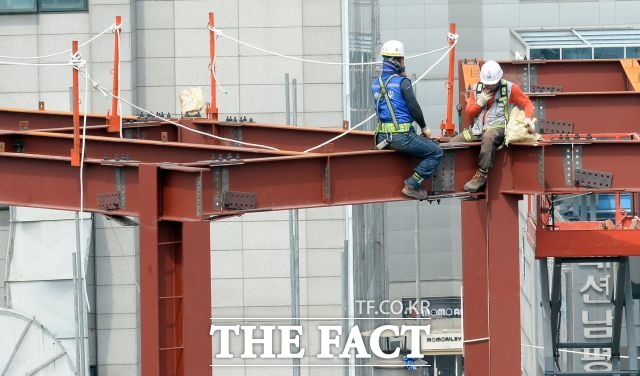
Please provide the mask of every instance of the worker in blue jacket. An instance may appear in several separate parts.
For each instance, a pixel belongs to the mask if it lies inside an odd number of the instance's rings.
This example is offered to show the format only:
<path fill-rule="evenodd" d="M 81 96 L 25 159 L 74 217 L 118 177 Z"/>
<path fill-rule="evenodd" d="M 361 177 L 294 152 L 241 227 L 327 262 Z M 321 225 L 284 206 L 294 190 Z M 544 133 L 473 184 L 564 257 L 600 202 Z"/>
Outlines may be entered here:
<path fill-rule="evenodd" d="M 423 114 L 412 88 L 411 81 L 406 77 L 404 62 L 404 45 L 398 40 L 389 40 L 382 47 L 381 54 L 383 58 L 382 67 L 382 74 L 373 81 L 372 89 L 378 120 L 375 136 L 377 147 L 381 149 L 387 147 L 420 158 L 420 163 L 416 166 L 412 175 L 404 180 L 403 194 L 413 198 L 423 200 L 428 198 L 428 192 L 422 188 L 423 181 L 430 178 L 438 167 L 443 155 L 443 151 L 437 143 L 429 139 L 431 133 L 425 122 Z M 413 124 L 414 120 L 421 129 L 421 135 L 417 134 Z"/>

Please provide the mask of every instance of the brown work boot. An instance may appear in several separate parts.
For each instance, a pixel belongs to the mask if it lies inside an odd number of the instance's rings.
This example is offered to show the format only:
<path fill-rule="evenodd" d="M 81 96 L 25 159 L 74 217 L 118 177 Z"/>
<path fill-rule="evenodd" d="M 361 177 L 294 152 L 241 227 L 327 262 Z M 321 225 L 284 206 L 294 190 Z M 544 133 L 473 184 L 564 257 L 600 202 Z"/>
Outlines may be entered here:
<path fill-rule="evenodd" d="M 405 185 L 402 190 L 402 193 L 409 197 L 420 200 L 424 200 L 428 198 L 428 192 L 425 190 L 419 189 L 415 189 Z"/>
<path fill-rule="evenodd" d="M 466 183 L 463 188 L 466 192 L 474 193 L 479 191 L 483 189 L 486 183 L 487 174 L 482 172 L 478 170 L 471 180 Z"/>

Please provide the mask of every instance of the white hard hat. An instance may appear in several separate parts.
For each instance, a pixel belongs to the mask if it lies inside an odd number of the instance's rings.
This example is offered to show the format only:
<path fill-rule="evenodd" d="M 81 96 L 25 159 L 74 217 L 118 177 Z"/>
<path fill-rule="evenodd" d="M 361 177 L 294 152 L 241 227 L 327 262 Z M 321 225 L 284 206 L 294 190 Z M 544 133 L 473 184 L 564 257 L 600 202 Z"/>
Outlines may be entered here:
<path fill-rule="evenodd" d="M 405 57 L 404 47 L 403 43 L 399 41 L 395 40 L 389 40 L 383 44 L 380 54 L 383 56 L 400 57 Z"/>
<path fill-rule="evenodd" d="M 493 60 L 489 60 L 482 65 L 480 73 L 480 79 L 483 84 L 487 85 L 491 85 L 495 84 L 499 82 L 503 75 L 503 71 L 500 66 L 497 62 Z"/>

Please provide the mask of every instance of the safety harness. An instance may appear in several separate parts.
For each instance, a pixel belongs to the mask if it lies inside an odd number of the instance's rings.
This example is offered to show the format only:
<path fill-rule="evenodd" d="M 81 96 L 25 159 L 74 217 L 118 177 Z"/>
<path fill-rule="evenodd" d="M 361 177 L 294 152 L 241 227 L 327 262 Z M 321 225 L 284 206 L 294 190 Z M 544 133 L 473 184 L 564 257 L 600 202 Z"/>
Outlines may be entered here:
<path fill-rule="evenodd" d="M 497 101 L 502 104 L 504 112 L 505 120 L 505 124 L 499 124 L 487 127 L 487 129 L 505 128 L 509 120 L 509 113 L 508 102 L 509 98 L 508 92 L 507 81 L 503 79 L 500 82 L 500 93 Z M 473 139 L 473 135 L 471 133 L 469 127 L 463 131 L 463 135 L 466 141 L 470 143 Z M 477 82 L 475 93 L 476 97 L 482 92 L 484 88 L 484 84 L 481 82 Z"/>
<path fill-rule="evenodd" d="M 409 132 L 412 123 L 398 123 L 397 119 L 388 94 L 387 86 L 393 78 L 399 76 L 398 74 L 392 74 L 384 83 L 381 76 L 378 77 L 378 82 L 380 89 L 376 104 L 376 111 L 378 118 L 378 124 L 376 129 L 376 133 L 392 133 Z M 383 96 L 392 118 L 392 123 L 380 122 L 380 116 L 379 111 L 380 101 Z"/>

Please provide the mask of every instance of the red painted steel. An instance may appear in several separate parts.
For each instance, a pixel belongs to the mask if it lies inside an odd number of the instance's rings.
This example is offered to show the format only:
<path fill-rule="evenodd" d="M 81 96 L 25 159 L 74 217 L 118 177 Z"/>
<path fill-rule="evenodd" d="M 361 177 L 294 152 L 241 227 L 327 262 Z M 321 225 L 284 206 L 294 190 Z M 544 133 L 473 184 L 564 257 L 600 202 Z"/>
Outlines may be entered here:
<path fill-rule="evenodd" d="M 474 201 L 463 201 L 461 207 L 462 213 L 461 217 L 462 243 L 463 301 L 464 313 L 463 320 L 465 373 L 471 376 L 479 376 L 490 375 L 489 358 L 489 301 L 488 297 L 489 279 L 487 225 L 487 200 L 476 200 Z"/>
<path fill-rule="evenodd" d="M 454 135 L 455 129 L 452 118 L 453 114 L 453 87 L 455 67 L 455 47 L 449 52 L 448 78 L 446 82 L 447 94 L 447 107 L 446 120 L 442 122 L 440 126 L 442 135 L 450 137 Z M 449 35 L 455 35 L 456 29 L 455 23 L 449 23 Z M 456 41 L 449 37 L 449 46 L 451 47 Z"/>
<path fill-rule="evenodd" d="M 640 230 L 558 230 L 554 231 L 537 229 L 536 234 L 536 258 L 551 257 L 585 257 L 608 256 L 637 256 L 640 251 Z"/>
<path fill-rule="evenodd" d="M 210 84 L 211 94 L 211 101 L 207 107 L 206 111 L 207 113 L 207 118 L 217 120 L 218 118 L 217 95 L 216 91 L 217 87 L 215 72 L 216 41 L 217 37 L 212 29 L 215 27 L 214 18 L 214 13 L 210 11 L 209 16 L 209 23 L 208 25 L 210 29 L 209 41 L 210 47 L 210 65 L 209 63 L 210 76 L 211 86 Z"/>
<path fill-rule="evenodd" d="M 112 92 L 113 94 L 111 106 L 111 111 L 108 117 L 108 132 L 120 132 L 120 127 L 121 116 L 119 113 L 119 100 L 115 97 L 120 96 L 120 89 L 119 85 L 120 77 L 120 36 L 122 25 L 121 16 L 116 16 L 115 22 L 114 43 L 114 51 L 113 82 L 113 88 Z"/>
<path fill-rule="evenodd" d="M 73 147 L 70 152 L 71 158 L 71 165 L 75 167 L 80 167 L 80 132 L 79 109 L 79 93 L 78 70 L 76 67 L 72 67 L 73 95 L 73 126 L 74 130 Z M 78 42 L 74 40 L 72 43 L 72 54 L 74 55 L 78 53 Z"/>

